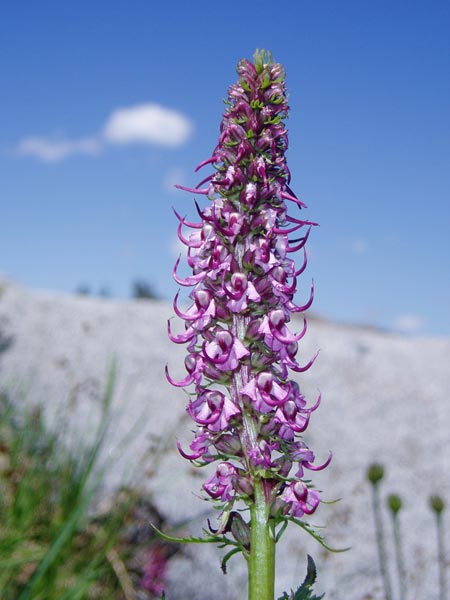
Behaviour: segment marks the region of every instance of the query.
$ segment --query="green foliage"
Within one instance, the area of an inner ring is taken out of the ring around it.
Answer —
[[[313,526],[306,522],[294,517],[290,516],[278,515],[275,520],[275,525],[278,526],[282,524],[276,536],[276,541],[278,542],[286,528],[288,523],[291,522],[300,527],[315,539],[322,547],[331,552],[338,553],[349,551],[351,547],[343,548],[333,548],[328,544],[319,530],[319,526]]]
[[[46,431],[40,409],[36,408],[20,411],[14,408],[4,394],[0,399],[0,597],[4,600],[37,600],[95,598],[95,594],[87,595],[87,590],[93,588],[93,583],[101,574],[111,581],[115,580],[109,568],[109,576],[105,571],[105,556],[114,541],[114,533],[109,522],[101,526],[88,525],[86,512],[98,482],[91,477],[107,426],[107,414],[111,398],[114,376],[112,372],[103,401],[104,414],[93,443],[80,451],[76,460],[65,450],[57,436]]]
[[[308,555],[307,572],[305,579],[300,587],[295,592],[291,590],[289,596],[286,592],[278,600],[321,600],[325,595],[318,596],[313,593],[312,587],[316,581],[317,577],[317,570],[314,561],[310,555]]]
[[[203,529],[204,537],[198,537],[194,536],[186,537],[179,537],[171,536],[163,532],[154,525],[151,525],[160,538],[168,542],[180,544],[208,544],[212,543],[217,545],[217,547],[221,549],[231,545],[232,549],[225,554],[221,562],[221,569],[225,575],[227,571],[227,564],[230,558],[238,553],[242,552],[244,558],[248,559],[248,546],[243,543],[239,540],[234,540],[222,534],[212,534]]]
[[[127,563],[135,564],[137,553],[148,553],[151,542],[151,531],[145,523],[145,544],[127,538],[127,531],[137,532],[136,513],[143,513],[142,501],[138,494],[129,490],[123,490],[112,500],[113,509],[99,516],[90,516],[88,509],[101,482],[97,461],[108,427],[110,406],[114,384],[114,373],[111,372],[103,398],[103,412],[97,431],[85,448],[78,448],[76,457],[72,456],[62,444],[57,434],[51,433],[46,429],[40,409],[17,410],[4,394],[0,398],[0,600],[119,600],[134,600],[142,572],[128,570]],[[141,598],[154,598],[143,590]],[[156,519],[160,524],[161,520],[158,514]]]
[[[254,60],[254,64],[257,72],[259,74],[263,72],[265,66],[268,65],[273,64],[274,60],[270,52],[264,49],[260,49],[262,50],[257,49],[253,56]]]

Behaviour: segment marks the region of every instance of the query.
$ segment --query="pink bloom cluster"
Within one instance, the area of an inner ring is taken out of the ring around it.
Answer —
[[[211,498],[230,503],[239,498],[251,498],[254,477],[263,478],[275,510],[296,517],[314,512],[320,501],[319,494],[303,481],[304,469],[317,470],[326,468],[332,456],[321,466],[314,465],[314,455],[300,437],[321,399],[309,407],[298,384],[289,378],[290,371],[303,372],[314,362],[315,356],[303,366],[296,361],[298,343],[306,333],[306,319],[298,333],[290,327],[291,315],[307,310],[313,299],[313,286],[308,300],[301,306],[294,303],[298,277],[305,270],[307,261],[305,247],[313,222],[288,215],[286,201],[300,209],[305,206],[289,188],[290,174],[285,157],[288,141],[284,120],[288,111],[283,68],[261,52],[256,54],[254,63],[243,59],[237,66],[239,81],[230,87],[226,110],[221,123],[219,142],[211,157],[198,166],[213,165],[215,170],[194,189],[178,187],[208,197],[210,203],[202,210],[196,202],[200,222],[190,222],[177,213],[179,238],[187,247],[187,261],[192,274],[184,278],[176,274],[180,258],[174,267],[174,278],[182,286],[191,287],[191,306],[184,311],[178,306],[178,293],[174,301],[174,311],[186,323],[183,333],[173,334],[169,321],[169,337],[173,342],[187,345],[186,378],[175,382],[167,371],[168,380],[175,386],[194,386],[187,412],[199,427],[189,453],[179,450],[189,460],[205,463],[220,461],[214,474],[203,486]],[[297,268],[292,257],[300,249],[303,254],[302,265]]]
[[[163,592],[165,587],[165,579],[168,560],[167,551],[162,547],[157,546],[150,550],[144,566],[144,572],[140,583],[140,587],[148,591],[154,596],[159,598]]]

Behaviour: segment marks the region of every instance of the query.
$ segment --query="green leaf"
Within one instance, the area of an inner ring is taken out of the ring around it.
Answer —
[[[282,103],[284,99],[282,96],[278,96],[272,95],[270,99],[270,102],[275,105],[278,105]]]
[[[262,109],[264,106],[263,102],[257,99],[250,101],[250,106],[253,110],[256,109]]]
[[[86,574],[82,574],[70,588],[58,600],[82,600],[87,597],[85,596],[93,584],[98,578],[99,573],[94,569]]]
[[[217,541],[216,536],[211,536],[206,538],[194,537],[195,536],[187,537],[177,537],[168,535],[158,529],[155,525],[151,524],[151,526],[160,537],[165,540],[177,543],[213,543]]]
[[[245,91],[250,92],[251,90],[251,89],[248,84],[245,80],[246,79],[241,78],[240,80],[240,84]]]
[[[264,67],[265,57],[265,52],[266,51],[257,49],[253,55],[255,68],[258,74],[262,73]]]
[[[276,124],[277,124],[281,123],[281,119],[282,120],[280,115],[277,115],[273,117],[268,119],[264,122],[265,125]]]
[[[289,596],[285,593],[278,600],[321,600],[325,594],[318,596],[313,593],[312,587],[316,581],[317,577],[317,570],[314,561],[310,555],[307,556],[307,574],[301,586],[295,592],[291,590]]]
[[[242,551],[242,548],[234,548],[234,549],[228,552],[223,558],[221,562],[221,569],[224,574],[228,573],[227,572],[227,564],[230,558],[234,555]]]
[[[310,555],[308,555],[307,558],[308,562],[307,563],[307,573],[304,581],[302,585],[303,586],[310,586],[310,587],[316,582],[317,576],[317,569],[315,564],[314,561]]]
[[[270,77],[269,77],[268,73],[265,73],[262,80],[261,85],[261,89],[263,90],[267,88],[271,83]]]
[[[27,600],[31,599],[37,585],[42,579],[46,573],[53,565],[57,560],[60,553],[64,546],[73,535],[79,524],[81,518],[85,512],[92,496],[88,495],[81,501],[72,513],[61,529],[30,579],[23,591],[20,595],[18,600]]]
[[[283,523],[280,528],[278,532],[276,534],[275,541],[277,544],[282,535],[286,529],[288,524],[288,521],[284,519],[283,518]]]
[[[351,549],[350,547],[344,548],[339,549],[333,548],[327,544],[322,535],[315,529],[307,523],[303,522],[299,520],[294,517],[287,517],[288,520],[294,523],[303,529],[308,533],[326,549],[331,552],[336,553],[345,552]]]
[[[158,529],[155,525],[151,524],[151,526],[160,537],[165,540],[176,543],[184,543],[205,544],[209,543],[222,544],[218,547],[224,547],[228,545],[232,545],[237,547],[240,549],[241,545],[234,541],[229,539],[222,535],[209,535],[205,537],[197,537],[193,536],[189,537],[180,537],[170,536]]]

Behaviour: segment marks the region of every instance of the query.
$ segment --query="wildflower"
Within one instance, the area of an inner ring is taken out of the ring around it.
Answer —
[[[241,499],[256,506],[262,488],[265,507],[295,518],[314,513],[321,497],[303,478],[305,470],[319,470],[327,466],[331,457],[322,465],[314,465],[314,455],[300,439],[321,399],[310,407],[296,382],[290,379],[290,372],[303,372],[312,365],[317,354],[304,364],[297,361],[298,344],[306,332],[306,319],[299,330],[290,322],[293,314],[304,312],[313,302],[314,289],[312,284],[304,303],[296,304],[294,300],[299,277],[307,266],[306,243],[315,222],[289,215],[287,204],[297,210],[306,206],[290,188],[291,176],[284,157],[289,143],[284,122],[288,112],[283,68],[263,52],[256,52],[255,61],[241,60],[237,66],[238,82],[230,87],[218,143],[211,157],[199,164],[197,170],[208,165],[214,169],[196,188],[176,187],[208,198],[210,202],[203,210],[196,202],[200,222],[191,222],[177,214],[179,239],[187,248],[187,261],[193,273],[183,278],[177,274],[179,258],[174,269],[174,277],[180,286],[191,288],[190,305],[184,312],[178,307],[178,292],[174,302],[175,313],[185,322],[184,332],[174,335],[170,321],[168,326],[169,336],[173,342],[187,344],[186,377],[177,383],[167,371],[168,381],[177,386],[194,386],[187,411],[198,426],[190,454],[181,449],[183,456],[200,464],[220,461],[216,471],[202,487],[210,497],[227,505],[228,515],[235,500]],[[301,267],[296,266],[292,254],[303,250]]]
[[[140,583],[140,587],[148,591],[155,596],[160,597],[164,590],[168,559],[166,550],[162,547],[157,546],[149,551],[143,570],[143,574]]]

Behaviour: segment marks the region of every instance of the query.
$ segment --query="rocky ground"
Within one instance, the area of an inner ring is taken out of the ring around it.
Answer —
[[[434,521],[427,505],[429,494],[438,493],[450,502],[450,338],[409,337],[367,328],[339,325],[310,318],[309,331],[300,351],[305,363],[316,349],[322,350],[313,368],[298,379],[312,402],[320,388],[324,401],[314,416],[305,437],[320,462],[332,449],[334,457],[330,468],[313,476],[325,499],[342,499],[338,504],[322,505],[310,522],[326,526],[326,537],[333,546],[353,548],[343,554],[328,554],[302,531],[291,528],[278,546],[277,590],[281,592],[298,584],[305,574],[306,552],[313,554],[319,569],[318,591],[326,591],[328,600],[377,600],[383,597],[377,564],[370,490],[365,478],[367,466],[376,460],[386,466],[383,496],[395,491],[403,497],[405,507],[400,516],[404,538],[410,600],[438,600]],[[164,377],[164,367],[167,362],[174,377],[183,376],[183,349],[168,342],[165,323],[173,311],[167,303],[153,301],[121,301],[30,291],[4,278],[0,282],[0,384],[19,402],[41,403],[53,428],[66,421],[65,441],[75,450],[92,434],[101,413],[101,396],[111,362],[117,363],[117,380],[104,458],[109,463],[103,496],[106,503],[109,493],[124,482],[133,482],[149,491],[158,509],[173,525],[190,518],[190,530],[198,533],[211,506],[201,500],[200,487],[206,473],[192,468],[176,451],[176,439],[188,444],[191,426],[184,413],[185,397],[183,391],[169,387]],[[245,597],[246,573],[240,558],[232,558],[227,576],[222,575],[214,548],[207,546],[189,547],[171,561],[167,596],[171,600],[237,600]],[[387,511],[384,525],[389,543],[392,535]],[[443,522],[449,527],[447,512]]]

